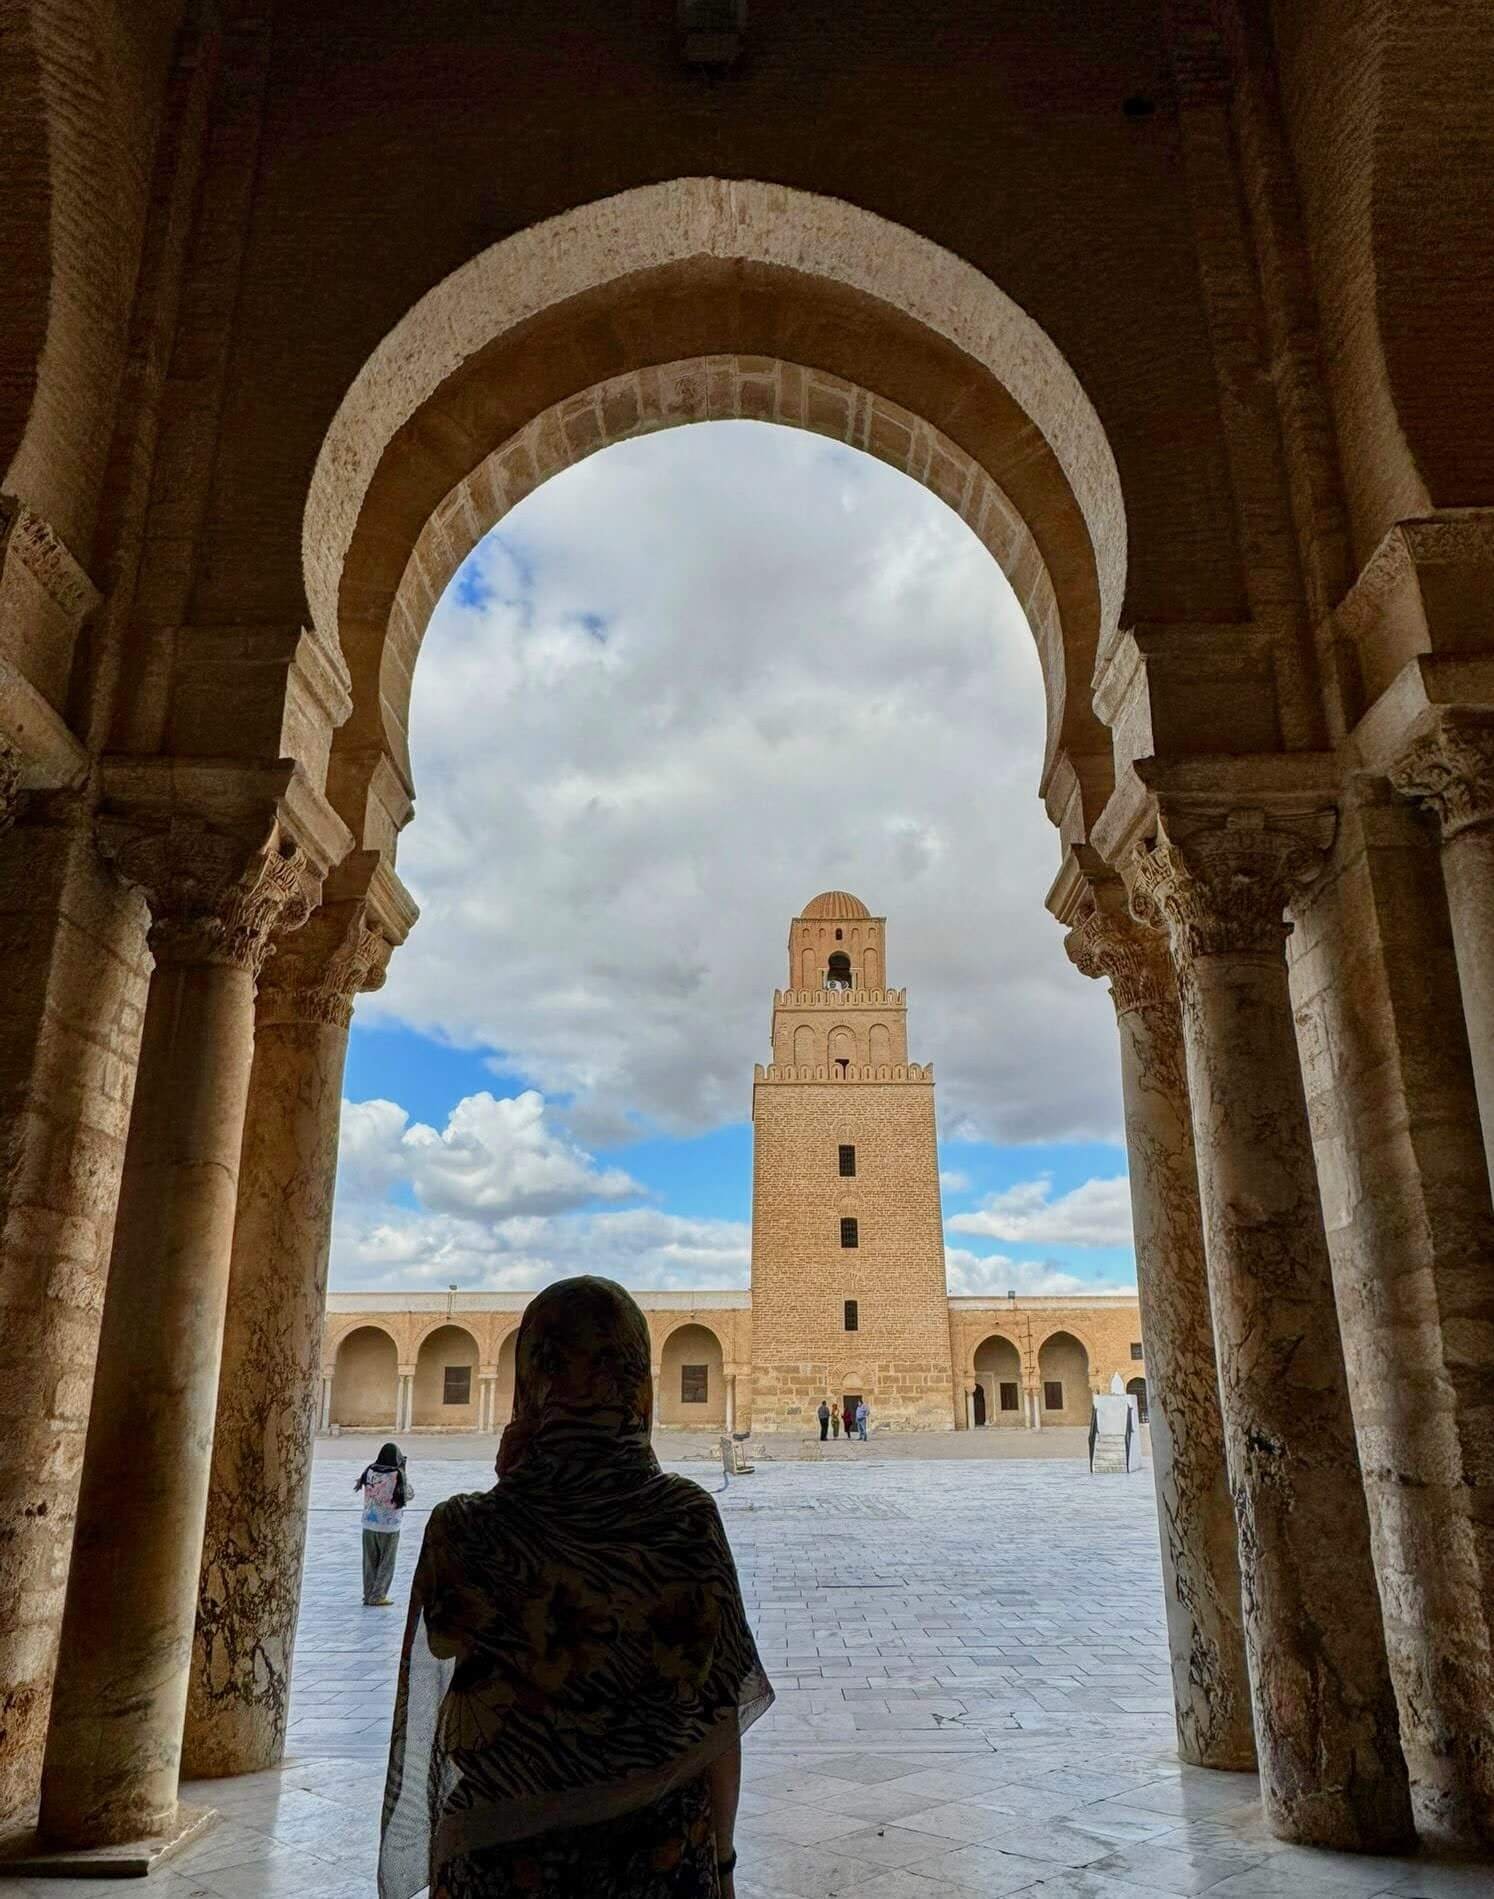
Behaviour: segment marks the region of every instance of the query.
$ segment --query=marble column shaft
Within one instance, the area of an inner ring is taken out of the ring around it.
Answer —
[[[154,955],[107,1289],[42,1784],[40,1829],[47,1846],[89,1847],[139,1838],[173,1828],[241,1143],[252,1053],[255,980],[273,928],[304,919],[304,861],[271,847],[248,862],[230,839],[173,828],[169,836],[145,842],[125,873],[145,886],[155,920],[149,938]]]
[[[1469,707],[1442,710],[1432,727],[1410,747],[1390,776],[1397,790],[1428,808],[1438,818],[1442,839],[1442,867],[1489,1175],[1494,1181],[1494,709]]]
[[[293,953],[272,960],[260,986],[242,1152],[183,1752],[183,1772],[194,1779],[260,1771],[283,1758],[309,1499],[313,1440],[322,1393],[321,1354],[344,1063],[354,994],[381,981],[386,942],[357,922],[326,959],[312,955],[320,917],[298,938]]]
[[[1121,1042],[1122,1080],[1139,1298],[1148,1372],[1148,1403],[1179,1753],[1186,1762],[1226,1770],[1255,1766],[1250,1687],[1244,1639],[1234,1507],[1228,1479],[1179,1003],[1167,952],[1157,935],[1128,917],[1096,911],[1079,923],[1065,940],[1070,957],[1086,975],[1109,978]]]
[[[36,1800],[86,1437],[93,1375],[149,971],[145,906],[99,858],[91,828],[29,818],[10,825],[16,776],[0,745],[0,977],[6,1003],[0,1015],[0,1434],[7,1451],[0,1463],[0,1830],[28,1815]]]
[[[1271,821],[1262,810],[1188,814],[1135,857],[1135,899],[1144,916],[1165,923],[1178,976],[1223,1415],[1238,1527],[1242,1594],[1263,1802],[1272,1831],[1290,1841],[1354,1851],[1397,1851],[1414,1838],[1406,1768],[1402,1756],[1287,976],[1283,913],[1290,897],[1320,871],[1331,816]]]

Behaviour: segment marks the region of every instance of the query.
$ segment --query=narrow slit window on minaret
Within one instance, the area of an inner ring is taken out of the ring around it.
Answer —
[[[856,1173],[856,1150],[854,1145],[848,1144],[840,1144],[838,1152],[839,1175],[843,1177],[854,1177]]]
[[[846,1248],[857,1248],[859,1244],[859,1235],[858,1222],[855,1217],[842,1217],[840,1224],[841,1247]]]
[[[859,1328],[859,1310],[858,1301],[853,1299],[844,1300],[844,1330],[848,1332],[856,1332]]]

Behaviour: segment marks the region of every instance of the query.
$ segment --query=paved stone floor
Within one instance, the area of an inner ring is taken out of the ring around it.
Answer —
[[[1491,1898],[1494,1868],[1364,1859],[1289,1849],[1265,1835],[1253,1777],[1183,1770],[1174,1758],[1150,1476],[1091,1478],[1080,1461],[915,1462],[858,1455],[854,1462],[777,1464],[735,1481],[721,1500],[762,1651],[780,1699],[747,1740],[737,1891],[741,1899],[1140,1899],[1208,1893],[1211,1899]],[[370,1899],[384,1751],[402,1614],[361,1608],[358,1518],[350,1485],[360,1465],[331,1441],[318,1448],[307,1585],[297,1657],[291,1759],[277,1772],[183,1790],[224,1815],[214,1832],[148,1883],[164,1899]],[[427,1507],[442,1496],[489,1482],[489,1461],[421,1457],[418,1439],[410,1448],[417,1492],[400,1549],[397,1592],[406,1590]],[[98,1895],[97,1883],[0,1881],[0,1899]],[[713,1489],[721,1477],[699,1463],[686,1467]]]

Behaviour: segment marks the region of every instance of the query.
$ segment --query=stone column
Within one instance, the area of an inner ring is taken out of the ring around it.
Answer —
[[[1249,1769],[1256,1763],[1243,1628],[1234,1509],[1227,1473],[1179,1003],[1167,951],[1156,934],[1123,914],[1094,909],[1066,936],[1067,953],[1085,975],[1108,978],[1118,1022],[1138,1289],[1147,1361],[1151,1457],[1158,1507],[1163,1577],[1180,1757],[1189,1763],[1223,1769]]]
[[[735,1431],[736,1399],[736,1373],[734,1369],[725,1376],[725,1428],[728,1435]]]
[[[255,981],[273,931],[304,920],[308,906],[306,861],[273,837],[247,860],[236,840],[175,820],[159,834],[134,838],[119,851],[127,878],[144,886],[154,920],[149,939],[156,961],[149,988],[104,1311],[42,1786],[40,1828],[43,1844],[80,1849],[173,1832],[241,1143],[253,1045]]]
[[[343,905],[321,912],[267,968],[257,999],[254,1048],[244,1132],[183,1752],[183,1772],[192,1779],[259,1771],[283,1758],[311,1476],[312,1443],[321,1383],[322,1340],[344,1063],[354,995],[382,982],[390,944]]]
[[[330,1431],[332,1398],[333,1374],[324,1369],[322,1373],[319,1428],[322,1433]]]
[[[479,1373],[479,1432],[492,1433],[495,1428],[496,1402],[496,1369]]]
[[[1410,746],[1390,776],[1396,790],[1422,804],[1438,818],[1442,840],[1441,860],[1486,1157],[1494,1181],[1494,708],[1464,707],[1440,710],[1430,728]]]
[[[413,1416],[413,1391],[415,1372],[415,1366],[398,1366],[395,1424],[396,1433],[410,1429]]]
[[[16,815],[19,781],[15,756],[0,743],[0,1143],[0,1440],[7,1449],[0,1461],[0,1832],[29,1813],[36,1801],[88,1420],[93,1375],[149,971],[146,906],[99,857],[91,825]]]
[[[1288,985],[1283,912],[1293,894],[1320,872],[1333,820],[1318,813],[1272,819],[1262,810],[1194,810],[1160,826],[1157,843],[1134,856],[1136,907],[1167,928],[1178,978],[1225,1432],[1238,1527],[1242,1593],[1263,1801],[1273,1833],[1298,1843],[1358,1851],[1395,1851],[1414,1838],[1406,1770],[1403,1761]]]

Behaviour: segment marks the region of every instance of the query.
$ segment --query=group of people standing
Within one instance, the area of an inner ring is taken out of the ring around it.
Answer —
[[[843,1422],[847,1441],[851,1439],[854,1433],[862,1442],[866,1442],[869,1411],[863,1399],[857,1399],[853,1407],[848,1400],[843,1413],[839,1401],[833,1405],[827,1400],[821,1400],[817,1414],[820,1430],[820,1441],[824,1442],[832,1434],[837,1441],[840,1437]]]

